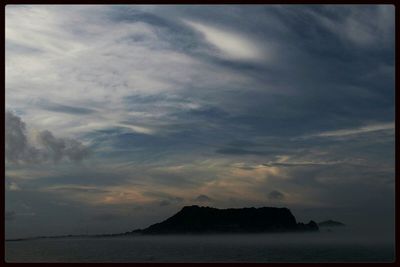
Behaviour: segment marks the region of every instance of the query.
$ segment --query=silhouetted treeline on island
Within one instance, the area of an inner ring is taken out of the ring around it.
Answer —
[[[10,239],[5,241],[18,241],[43,238],[63,238],[86,237],[106,237],[136,235],[161,234],[198,234],[235,233],[264,233],[287,232],[296,232],[319,231],[319,226],[313,220],[306,224],[297,222],[290,210],[286,208],[267,207],[255,208],[220,209],[209,207],[200,207],[195,205],[193,206],[185,206],[177,213],[171,217],[159,223],[154,224],[144,229],[138,229],[124,233],[89,235],[74,235],[52,236],[43,236],[30,238]]]

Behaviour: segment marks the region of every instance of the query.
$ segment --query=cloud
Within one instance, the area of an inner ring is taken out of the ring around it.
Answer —
[[[59,186],[56,186],[48,187],[47,190],[52,191],[64,192],[71,193],[71,192],[76,193],[91,193],[95,194],[99,193],[99,194],[112,192],[111,191],[104,189],[99,188],[92,186],[87,186],[69,185],[63,185]]]
[[[131,123],[120,123],[115,125],[116,126],[118,126],[130,129],[134,132],[139,133],[145,134],[149,134],[150,135],[155,133],[155,131],[154,130],[149,128],[136,125],[132,125]]]
[[[261,164],[264,166],[275,166],[280,167],[278,166],[287,167],[300,167],[305,166],[303,167],[312,166],[336,165],[339,164],[344,163],[344,161],[320,161],[314,160],[316,161],[278,161],[274,162],[272,161],[267,163]]]
[[[265,55],[264,55],[259,47],[253,42],[247,38],[242,35],[235,33],[202,23],[191,21],[186,20],[185,23],[203,34],[206,40],[220,50],[224,56],[231,59],[242,60],[253,60],[260,61],[265,59]]]
[[[56,7],[44,6],[9,6],[7,10],[7,67],[6,104],[16,110],[31,110],[23,116],[32,127],[50,130],[55,135],[77,135],[106,129],[117,126],[136,132],[150,134],[163,134],[163,130],[175,122],[176,118],[171,114],[179,110],[181,114],[186,111],[178,108],[185,98],[181,97],[176,100],[172,99],[196,88],[222,88],[228,84],[232,87],[238,87],[249,79],[239,71],[234,71],[193,56],[186,50],[177,49],[176,41],[181,37],[194,43],[192,30],[181,31],[184,27],[176,21],[168,24],[171,19],[165,21],[156,16],[146,13],[133,7],[123,10],[116,7],[66,7],[62,10]],[[162,94],[167,96],[161,103],[155,101],[145,104],[141,99]],[[24,53],[15,50],[16,46],[25,46]],[[34,42],[26,42],[25,36],[29,36]],[[130,96],[139,96],[139,98],[126,101]],[[41,52],[26,52],[37,49]],[[23,77],[18,73],[27,73]],[[142,116],[143,113],[151,116]],[[75,25],[80,25],[78,30]]]
[[[71,106],[62,104],[58,104],[49,102],[44,102],[46,103],[42,104],[43,109],[50,111],[64,113],[77,115],[81,115],[90,114],[96,112],[95,110],[88,108]]]
[[[394,130],[396,125],[392,122],[388,123],[382,123],[366,125],[361,127],[355,128],[345,129],[330,131],[323,132],[305,137],[305,138],[314,137],[342,137],[361,134],[364,134],[372,132],[381,131]]]
[[[354,6],[348,6],[346,7],[342,6],[331,8],[325,8],[325,14],[309,10],[308,14],[312,15],[319,22],[322,27],[324,27],[345,41],[349,42],[362,47],[375,45],[378,43],[382,44],[388,41],[387,36],[393,29],[392,21],[394,17],[394,6],[390,5],[377,5],[376,8],[365,7],[359,8],[354,8]],[[345,11],[335,16],[334,14],[339,9]],[[371,21],[370,17],[374,17],[374,21]]]
[[[221,148],[216,150],[215,152],[221,154],[238,155],[238,156],[243,155],[264,155],[271,154],[265,151],[261,151],[251,150],[240,148],[228,147],[226,148]]]
[[[274,191],[269,192],[268,197],[271,200],[281,200],[285,199],[285,195],[281,192],[276,190],[272,190]]]
[[[6,161],[14,163],[36,163],[45,162],[49,160],[56,162],[58,162],[64,158],[68,158],[71,162],[79,162],[89,156],[89,148],[84,145],[80,142],[74,139],[56,138],[51,132],[47,130],[40,132],[37,137],[38,142],[44,147],[42,148],[37,148],[28,142],[26,130],[26,125],[20,118],[9,111],[6,111],[5,126],[5,147],[6,145],[5,153]]]
[[[171,195],[171,194],[159,191],[146,191],[141,194],[144,196],[149,197],[154,200],[159,200],[159,202],[158,202],[160,206],[168,206],[168,205],[180,203],[184,201],[184,198],[177,196]]]
[[[68,139],[58,138],[54,137],[52,133],[48,130],[39,133],[38,138],[39,142],[46,148],[47,152],[54,161],[58,162],[65,157],[74,162],[80,162],[89,155],[89,149],[80,142],[76,140],[72,139]]]
[[[13,162],[17,162],[21,161],[32,162],[39,160],[41,156],[37,149],[29,145],[26,135],[26,126],[24,122],[20,118],[9,111],[6,111],[5,118],[5,155],[6,161]]]
[[[195,201],[204,202],[208,202],[212,200],[211,198],[206,195],[202,194],[200,195],[195,198]]]

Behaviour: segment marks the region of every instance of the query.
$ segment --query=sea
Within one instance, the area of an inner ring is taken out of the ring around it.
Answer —
[[[5,241],[5,262],[19,262],[80,263],[99,262],[123,263],[130,262],[207,263],[228,263],[237,262],[260,263],[306,263],[387,262],[393,262],[395,258],[395,251],[394,238],[387,235],[364,233],[355,234],[349,231],[321,230],[320,232],[306,233],[239,234],[203,235],[143,235],[114,237],[99,237],[42,239],[19,241]]]

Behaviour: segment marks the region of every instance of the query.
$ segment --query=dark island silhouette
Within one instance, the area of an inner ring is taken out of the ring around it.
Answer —
[[[342,227],[346,225],[344,223],[332,220],[328,220],[318,223],[318,226],[321,227]]]
[[[159,223],[154,224],[144,229],[138,229],[124,233],[89,235],[72,235],[50,236],[41,236],[28,238],[10,239],[5,241],[18,241],[48,238],[101,237],[109,237],[139,235],[153,235],[176,234],[208,234],[231,233],[268,233],[291,232],[310,232],[319,230],[318,224],[312,220],[306,224],[297,222],[295,217],[288,208],[265,207],[257,208],[238,208],[220,209],[209,207],[201,207],[195,205],[183,207],[179,212],[167,219]]]
[[[219,209],[210,207],[200,207],[195,205],[193,206],[185,206],[176,214],[162,222],[154,224],[144,229],[135,230],[126,234],[132,233],[151,234],[186,234],[209,233],[251,233],[276,232],[318,231],[319,227],[313,220],[307,224],[301,223],[297,223],[295,218],[289,209],[285,208],[266,207],[258,208]]]

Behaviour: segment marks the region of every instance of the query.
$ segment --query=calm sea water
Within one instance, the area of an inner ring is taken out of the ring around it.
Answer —
[[[201,235],[173,236],[144,236],[96,238],[43,239],[27,241],[5,242],[5,253],[7,262],[392,262],[394,258],[394,245],[392,240],[378,236],[362,235],[353,236],[345,233],[325,232],[318,233],[278,234]]]

